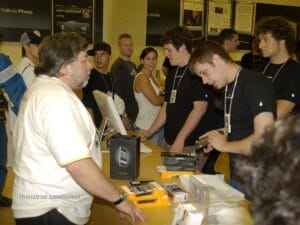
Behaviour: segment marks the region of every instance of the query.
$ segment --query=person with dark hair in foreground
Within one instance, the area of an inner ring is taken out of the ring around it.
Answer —
[[[185,27],[177,26],[167,31],[166,31],[162,39],[165,55],[169,59],[172,66],[176,66],[176,68],[171,71],[166,78],[165,91],[165,101],[158,115],[149,129],[143,133],[141,131],[141,137],[149,137],[157,131],[164,125],[165,130],[165,135],[166,149],[173,152],[193,152],[195,142],[200,135],[205,133],[211,129],[213,123],[212,114],[212,94],[210,88],[204,85],[199,77],[192,76],[189,70],[189,62],[192,50],[192,33]],[[203,155],[201,164],[206,161],[206,156]]]
[[[244,182],[247,193],[252,197],[253,207],[254,225],[300,225],[300,194],[299,190],[300,174],[300,115],[296,116],[292,116],[285,120],[279,120],[275,122],[274,126],[268,128],[263,136],[256,142],[252,148],[252,152],[248,157],[240,158],[237,162],[238,169],[237,173]]]
[[[235,162],[239,155],[248,155],[251,151],[251,145],[261,136],[268,125],[273,123],[275,116],[275,99],[273,87],[260,73],[248,70],[241,67],[235,63],[225,50],[219,43],[212,41],[201,41],[193,51],[190,62],[191,68],[196,75],[202,78],[204,84],[208,84],[219,89],[225,87],[224,112],[224,135],[216,130],[210,131],[203,136],[207,138],[209,145],[205,152],[210,152],[213,148],[221,152],[228,152],[230,157],[230,184],[237,189],[244,192],[243,188],[236,176]]]
[[[13,203],[12,208],[17,225],[57,225],[86,224],[90,218],[93,195],[112,203],[121,216],[128,215],[133,225],[137,219],[147,221],[141,210],[135,207],[104,175],[101,170],[102,164],[100,145],[91,116],[73,91],[86,86],[92,66],[87,59],[87,51],[88,43],[83,37],[76,33],[69,33],[61,32],[45,38],[41,45],[39,52],[39,63],[35,69],[38,78],[30,87],[23,97],[14,134],[14,162],[13,167],[15,178],[13,189]]]

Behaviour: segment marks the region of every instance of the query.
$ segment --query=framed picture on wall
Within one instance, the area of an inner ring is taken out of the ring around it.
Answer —
[[[84,36],[92,44],[94,40],[94,5],[95,1],[93,0],[81,1],[83,0],[53,0],[53,34],[61,31],[72,32],[77,32]]]
[[[40,31],[43,36],[51,34],[51,0],[41,0],[43,1],[29,0],[24,1],[16,0],[0,0],[0,32],[3,37],[3,41],[19,42],[21,34],[27,30],[32,29],[36,29]]]
[[[223,28],[231,28],[231,25],[232,3],[227,1],[218,1],[216,0],[212,1],[210,0],[208,3],[208,19],[207,34],[210,35],[217,36]]]
[[[183,17],[182,25],[189,27],[192,30],[200,30],[202,29],[203,17],[203,11],[204,5],[203,0],[183,0],[183,14],[182,19]]]
[[[187,27],[192,31],[194,39],[194,41],[197,41],[203,37],[203,33],[204,13],[204,1],[202,0],[183,0],[182,9],[182,25]]]

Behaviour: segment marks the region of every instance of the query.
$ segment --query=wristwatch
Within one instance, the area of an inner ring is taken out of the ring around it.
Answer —
[[[111,203],[115,206],[118,205],[124,201],[127,197],[125,193],[121,192],[120,195],[119,199]]]

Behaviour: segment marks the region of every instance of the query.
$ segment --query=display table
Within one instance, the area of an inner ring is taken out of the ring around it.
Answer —
[[[139,180],[153,180],[160,184],[172,182],[180,183],[179,178],[165,179],[161,179],[156,167],[158,165],[162,165],[162,159],[160,155],[161,149],[149,143],[145,143],[152,148],[152,153],[141,153],[140,162],[140,173]],[[97,198],[95,198],[92,210],[91,221],[87,224],[112,225],[119,225],[131,224],[125,219],[121,219],[118,212],[108,203]],[[148,208],[142,209],[148,219],[148,222],[144,224],[159,225],[171,225],[174,216],[173,205],[164,206],[152,208]],[[109,170],[110,166],[109,159],[109,153],[103,153],[103,171],[106,176],[109,177]],[[244,225],[248,225],[253,224],[249,214],[245,213],[248,215],[243,216],[243,221],[239,224]],[[128,185],[128,181],[118,180],[113,180],[111,181],[119,187],[123,185]]]

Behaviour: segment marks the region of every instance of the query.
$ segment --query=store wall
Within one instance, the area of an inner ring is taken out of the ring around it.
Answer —
[[[119,35],[124,32],[130,33],[133,37],[135,50],[132,59],[134,62],[138,63],[138,58],[140,53],[145,46],[146,40],[146,22],[147,0],[104,0],[103,15],[104,13],[103,26],[103,40],[106,41],[112,45],[112,61],[118,57],[117,39]],[[21,57],[21,46],[16,42],[3,42],[0,46],[0,51],[10,56],[13,63],[15,65],[20,61]],[[265,3],[284,5],[296,6],[300,6],[300,0],[252,0],[252,2]],[[157,47],[159,54],[159,69],[164,58],[163,51],[161,47]],[[240,51],[232,55],[237,61],[245,51]],[[239,2],[245,2],[249,3],[250,0],[239,0]]]

